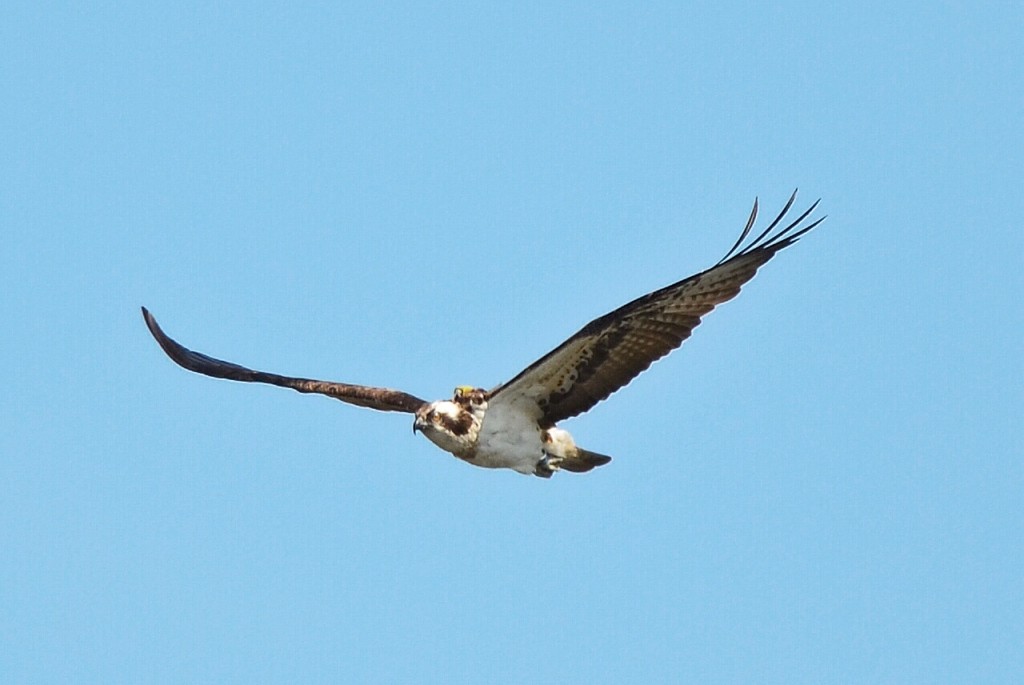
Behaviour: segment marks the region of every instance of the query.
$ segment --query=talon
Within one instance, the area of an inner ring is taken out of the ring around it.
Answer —
[[[565,457],[561,457],[546,455],[541,461],[545,466],[547,468],[553,471],[560,470],[562,461],[563,462]]]
[[[537,462],[535,469],[535,474],[542,477],[549,478],[555,472],[561,470],[561,464],[565,458],[546,454],[543,458]]]

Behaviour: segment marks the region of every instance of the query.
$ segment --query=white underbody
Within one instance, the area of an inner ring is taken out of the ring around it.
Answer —
[[[525,474],[533,474],[537,464],[545,455],[543,434],[535,419],[520,411],[516,411],[509,408],[497,407],[486,411],[478,438],[476,450],[472,463],[489,468],[509,468]]]

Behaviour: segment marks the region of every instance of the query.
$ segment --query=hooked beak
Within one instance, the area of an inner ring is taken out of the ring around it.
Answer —
[[[412,428],[414,435],[418,432],[422,431],[427,425],[427,422],[423,416],[417,415],[414,421],[413,428]]]

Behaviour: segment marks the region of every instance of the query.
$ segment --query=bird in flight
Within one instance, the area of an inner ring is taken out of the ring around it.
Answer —
[[[757,217],[757,200],[739,238],[726,255],[713,267],[636,299],[590,323],[507,382],[489,390],[472,386],[458,386],[452,398],[430,402],[408,393],[391,389],[285,376],[254,370],[188,349],[166,335],[146,307],[141,308],[148,329],[167,355],[177,364],[193,372],[224,379],[272,384],[301,392],[323,394],[353,405],[414,415],[413,432],[422,432],[432,443],[468,463],[485,468],[505,468],[549,479],[555,471],[585,472],[609,462],[611,457],[581,448],[559,422],[589,410],[681,344],[714,307],[735,297],[761,266],[819,224],[825,218],[810,219],[818,201],[793,220],[785,220],[796,198],[795,191],[777,217],[752,240],[748,240]]]

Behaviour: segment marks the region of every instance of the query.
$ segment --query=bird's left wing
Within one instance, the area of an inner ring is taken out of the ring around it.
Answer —
[[[639,298],[593,321],[511,380],[489,392],[492,406],[508,402],[517,404],[521,410],[535,415],[541,425],[548,426],[586,411],[626,384],[657,360],[682,344],[705,315],[718,305],[735,297],[763,264],[820,223],[824,217],[805,225],[817,202],[789,224],[782,224],[796,197],[795,191],[779,216],[753,240],[744,246],[756,219],[758,207],[756,201],[745,228],[729,253],[714,267]]]
[[[414,413],[426,402],[418,397],[396,390],[326,381],[290,377],[258,371],[211,357],[184,347],[165,334],[149,311],[143,306],[142,312],[148,328],[165,353],[177,364],[188,370],[213,377],[238,381],[265,383],[293,389],[299,392],[323,394],[347,403],[378,410]]]

